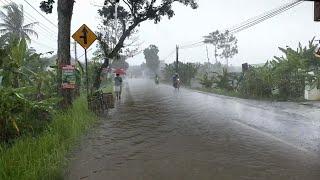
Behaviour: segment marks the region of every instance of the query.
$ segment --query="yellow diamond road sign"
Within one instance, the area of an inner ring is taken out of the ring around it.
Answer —
[[[72,36],[72,38],[80,44],[84,49],[88,49],[97,38],[97,37],[84,23]]]

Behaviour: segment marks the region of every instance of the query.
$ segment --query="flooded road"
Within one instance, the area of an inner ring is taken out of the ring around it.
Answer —
[[[243,179],[316,180],[320,180],[320,109],[291,103],[276,103],[245,100],[203,93],[185,89],[175,92],[170,86],[164,85],[157,86],[151,81],[136,79],[127,81],[123,99],[117,103],[117,108],[111,111],[83,141],[80,147],[76,150],[65,179],[120,180],[233,180]]]

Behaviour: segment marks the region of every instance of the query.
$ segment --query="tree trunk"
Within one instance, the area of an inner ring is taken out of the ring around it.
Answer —
[[[215,60],[216,65],[218,63],[217,56],[217,46],[214,46],[215,49],[214,50],[215,55],[214,53]]]
[[[58,63],[58,84],[60,92],[60,93],[63,98],[61,105],[62,108],[68,108],[71,104],[72,106],[72,91],[68,89],[63,89],[61,88],[62,80],[62,68],[61,70],[62,65],[70,65],[70,44],[71,24],[72,14],[73,10],[74,0],[58,0],[58,5],[57,9],[58,13]]]
[[[227,57],[226,62],[226,68],[228,71],[229,67],[229,59]]]
[[[117,44],[114,48],[111,53],[107,54],[106,55],[107,50],[105,48],[104,52],[105,54],[105,58],[104,62],[99,69],[96,75],[94,85],[93,85],[96,90],[100,88],[101,82],[100,78],[103,68],[107,68],[109,65],[109,60],[116,56],[119,51],[123,48],[123,44],[126,38],[130,35],[132,30],[141,22],[139,21],[138,21],[133,24],[125,31],[124,31]]]

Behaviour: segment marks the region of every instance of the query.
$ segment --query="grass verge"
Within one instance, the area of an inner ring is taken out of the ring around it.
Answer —
[[[216,94],[225,96],[241,98],[242,99],[249,99],[256,100],[271,101],[288,102],[290,101],[295,102],[303,102],[307,101],[305,99],[301,97],[302,98],[296,98],[286,99],[274,96],[275,97],[264,97],[250,96],[246,96],[240,93],[241,92],[222,90],[224,89],[212,88],[190,88],[193,89],[204,92]]]
[[[197,90],[210,93],[222,95],[227,96],[242,98],[246,98],[242,96],[239,92],[231,91],[227,91],[222,89],[212,88],[196,88],[196,90]]]
[[[52,122],[44,132],[37,137],[23,137],[16,141],[14,145],[10,147],[0,146],[0,179],[13,180],[59,179],[62,179],[63,169],[61,169],[67,165],[67,161],[66,157],[78,138],[97,120],[96,116],[88,110],[86,99],[82,97],[75,101],[73,107],[66,112],[62,112],[55,114]]]

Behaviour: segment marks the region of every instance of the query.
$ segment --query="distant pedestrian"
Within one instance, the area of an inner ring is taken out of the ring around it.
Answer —
[[[122,83],[123,81],[121,77],[120,78],[120,74],[116,74],[116,77],[114,78],[115,84],[115,89],[114,89],[115,91],[116,99],[119,100],[121,99]]]

